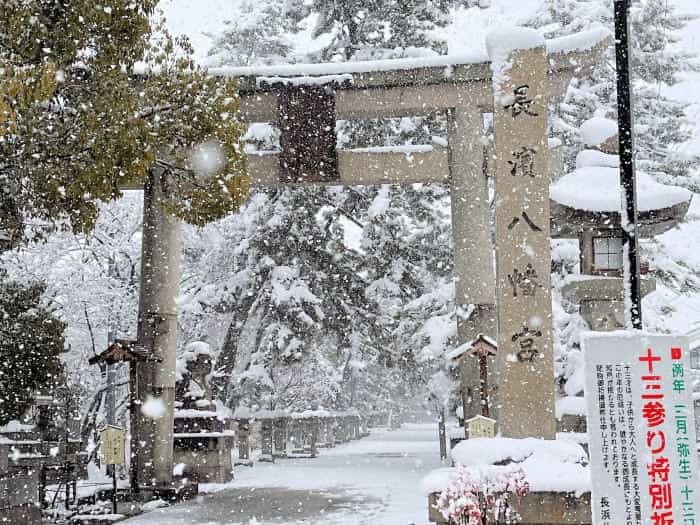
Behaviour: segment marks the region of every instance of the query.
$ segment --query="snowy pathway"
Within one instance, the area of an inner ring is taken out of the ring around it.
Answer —
[[[440,466],[436,424],[408,424],[398,431],[375,431],[367,438],[321,452],[316,459],[278,461],[275,465],[258,463],[253,468],[237,467],[235,481],[219,486],[207,486],[211,493],[191,502],[151,512],[125,522],[131,525],[254,525],[276,524],[341,525],[425,525],[427,521],[427,502],[419,488],[420,479],[429,471]]]

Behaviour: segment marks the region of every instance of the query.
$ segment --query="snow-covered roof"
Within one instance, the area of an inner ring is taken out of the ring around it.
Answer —
[[[611,138],[617,136],[618,132],[618,125],[616,121],[600,117],[595,117],[584,122],[580,127],[581,137],[583,141],[587,146],[592,147],[599,146]]]
[[[477,342],[482,341],[486,343],[496,349],[498,348],[498,344],[495,340],[488,336],[483,334],[478,334],[477,338],[460,345],[447,353],[446,356],[448,360],[453,360],[461,358],[462,355],[472,349],[472,348]]]
[[[0,433],[11,433],[30,432],[35,429],[35,425],[31,424],[24,424],[16,420],[10,420],[7,424],[0,426]]]
[[[493,422],[493,423],[497,422],[493,419],[482,415],[477,415],[473,417],[466,420],[466,423],[477,421]]]
[[[208,410],[186,409],[177,409],[174,413],[174,417],[177,418],[187,419],[192,418],[216,418],[221,419],[225,416],[219,412]]]

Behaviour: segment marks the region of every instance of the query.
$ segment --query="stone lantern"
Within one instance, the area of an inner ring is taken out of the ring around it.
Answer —
[[[617,152],[616,122],[595,117],[581,126],[582,139],[588,148],[577,155],[575,170],[553,182],[550,188],[553,237],[578,239],[580,251],[580,274],[569,276],[562,289],[564,299],[579,305],[581,314],[593,331],[609,331],[624,328],[624,299],[622,237],[623,233],[620,214],[619,159]],[[659,184],[644,172],[638,172],[639,234],[642,238],[649,238],[669,230],[686,216],[693,194],[684,188]],[[641,284],[643,297],[655,290],[655,280],[643,276]],[[646,274],[646,265],[642,264],[641,273]]]
[[[231,451],[235,443],[235,433],[231,426],[233,422],[226,410],[220,410],[212,399],[209,378],[212,370],[213,353],[209,345],[203,342],[194,342],[187,345],[183,354],[179,357],[177,368],[179,376],[176,386],[176,407],[174,418],[174,463],[184,465],[183,474],[204,482],[226,483],[233,478]]]

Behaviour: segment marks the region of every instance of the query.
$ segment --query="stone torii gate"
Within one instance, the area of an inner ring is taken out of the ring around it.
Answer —
[[[450,183],[454,245],[454,264],[459,341],[465,343],[484,333],[498,339],[497,368],[497,410],[500,433],[505,436],[555,438],[549,242],[550,234],[547,105],[562,98],[573,75],[594,65],[608,38],[608,33],[596,31],[546,42],[533,31],[520,29],[520,45],[500,46],[496,35],[491,56],[460,60],[450,56],[370,62],[210,70],[213,75],[239,77],[240,109],[237,118],[246,123],[270,122],[282,129],[280,154],[249,155],[250,187],[440,183]],[[145,190],[143,265],[139,315],[139,341],[161,361],[139,364],[138,400],[144,404],[149,396],[163,399],[166,414],[156,419],[132,411],[132,443],[139,443],[132,463],[138,486],[171,484],[175,371],[176,296],[179,279],[179,223],[158,206],[164,190],[163,174],[154,169]],[[448,120],[448,145],[409,152],[391,149],[336,150],[335,124],[338,119],[353,120],[423,115],[444,110]],[[464,418],[480,413],[479,361],[475,359],[466,374],[467,401]],[[495,167],[496,243],[494,256],[486,165]],[[484,140],[484,114],[494,114],[495,142],[492,158],[487,158]]]

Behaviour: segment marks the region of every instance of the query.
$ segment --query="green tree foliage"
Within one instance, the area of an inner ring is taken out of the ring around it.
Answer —
[[[157,161],[170,168],[174,181],[172,211],[192,224],[204,224],[236,209],[247,192],[244,157],[239,146],[241,127],[233,118],[238,103],[235,81],[212,78],[192,63],[189,42],[172,37],[150,22],[154,15],[156,0],[108,0],[104,2],[51,0],[8,0],[0,12],[0,64],[7,66],[1,71],[20,71],[40,81],[48,67],[55,68],[55,89],[37,94],[29,104],[2,89],[3,102],[13,110],[12,127],[0,135],[0,186],[6,190],[2,196],[22,216],[32,216],[49,227],[69,223],[75,231],[88,231],[95,223],[98,201],[105,201],[121,196],[120,188],[141,184],[149,168]],[[201,143],[215,143],[223,160],[214,172],[196,174],[189,160]],[[134,74],[140,60],[145,60],[147,74]],[[7,221],[1,221],[0,228],[8,229]]]
[[[64,324],[41,305],[41,299],[44,289],[44,285],[34,284],[27,286],[17,283],[4,283],[4,274],[0,271],[0,302],[0,404],[0,425],[19,418],[30,404],[33,395],[37,392],[48,394],[63,381],[63,365],[58,355],[64,350]]]

